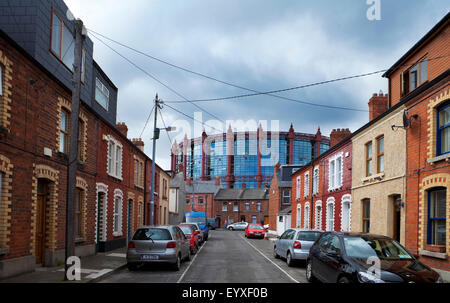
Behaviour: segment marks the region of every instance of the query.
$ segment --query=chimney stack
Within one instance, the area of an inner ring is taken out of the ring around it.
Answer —
[[[334,146],[340,142],[347,137],[351,135],[351,131],[347,128],[348,129],[333,129],[330,135],[330,148]]]
[[[216,186],[220,186],[221,184],[220,178],[221,177],[217,176],[215,178],[215,184]]]
[[[118,122],[116,127],[126,138],[128,133],[128,128],[124,122]]]
[[[142,139],[140,138],[135,138],[137,139],[132,139],[132,141],[135,145],[137,147],[143,152],[144,152],[144,143]]]
[[[375,119],[380,115],[387,111],[388,109],[388,94],[383,94],[383,93],[381,90],[379,94],[373,94],[373,95],[369,101],[368,106],[369,104],[369,122]]]

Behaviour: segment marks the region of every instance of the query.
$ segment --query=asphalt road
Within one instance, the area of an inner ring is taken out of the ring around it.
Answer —
[[[258,239],[246,239],[243,232],[237,231],[216,230],[211,232],[209,239],[201,248],[199,252],[191,262],[184,262],[180,271],[176,272],[169,267],[160,265],[143,267],[136,271],[131,272],[127,269],[123,269],[99,281],[101,283],[227,283],[306,283],[304,263],[293,267],[287,267],[285,260],[273,258],[273,241]]]

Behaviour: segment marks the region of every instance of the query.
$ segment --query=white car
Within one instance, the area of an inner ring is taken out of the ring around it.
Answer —
[[[245,230],[247,228],[248,224],[247,222],[236,222],[238,223],[234,223],[227,226],[227,229],[232,231],[235,230]]]

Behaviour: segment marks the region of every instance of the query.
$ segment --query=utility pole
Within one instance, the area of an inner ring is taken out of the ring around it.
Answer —
[[[157,127],[157,122],[158,110],[160,107],[160,102],[158,98],[158,94],[156,94],[155,103],[154,124],[153,146],[152,155],[152,179],[150,197],[151,197],[150,206],[150,225],[154,225],[154,200],[155,180],[156,170],[155,165],[156,145],[156,141],[159,137],[160,131]]]
[[[84,38],[83,33],[83,22],[78,19],[75,22],[75,46],[72,87],[72,96],[70,120],[70,135],[68,169],[67,177],[66,218],[65,265],[65,280],[67,280],[67,271],[69,267],[67,263],[69,257],[74,256],[75,252],[74,237],[75,239],[74,220],[74,205],[76,190],[76,177],[78,161],[78,144],[79,122],[80,100],[82,53],[82,46]]]

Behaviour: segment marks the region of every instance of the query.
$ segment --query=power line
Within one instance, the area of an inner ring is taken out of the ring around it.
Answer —
[[[150,113],[149,114],[146,122],[142,130],[139,138],[142,138],[144,132],[148,124],[152,114],[155,107],[156,106],[153,106]]]
[[[102,40],[96,36],[97,35],[91,33],[94,37],[107,47],[120,56],[135,67],[142,71],[143,72],[157,82],[162,85],[181,98],[190,103],[199,109],[205,112],[211,116],[223,122],[225,122],[224,121],[208,111],[203,108],[192,102],[182,95],[175,90],[170,87],[142,68],[126,57],[117,51]]]
[[[168,129],[167,128],[167,127],[165,123],[164,119],[161,112],[162,112],[160,109],[159,113],[164,126],[164,128]],[[167,134],[169,141],[172,147],[172,144],[173,146],[172,140],[170,136],[169,131],[165,131],[166,135]]]
[[[220,130],[211,126],[207,124],[202,122],[203,121],[198,120],[193,117],[188,115],[181,111],[175,108],[168,104],[164,103],[164,105],[170,108],[176,112],[177,112],[182,115],[188,118],[193,120],[194,121],[201,123],[204,125],[208,126],[212,129],[217,131],[221,133],[223,133],[223,130]]]
[[[260,95],[266,95],[290,101],[308,105],[329,108],[356,111],[367,112],[367,110],[363,110],[345,107],[334,106],[330,106],[309,102],[276,95],[273,93],[283,92],[291,90],[294,90],[341,81],[378,74],[387,71],[387,69],[363,74],[346,77],[300,86],[284,89],[262,92],[241,86],[215,78],[171,63],[148,54],[108,37],[93,30],[89,29],[87,30],[101,36],[104,38],[117,44],[149,58],[162,63],[189,73],[209,79],[220,83],[244,90],[253,92],[255,94],[250,94],[219,98],[215,98],[194,100],[190,100],[190,102],[210,102],[250,97]],[[428,61],[439,59],[450,56],[450,54],[442,56],[428,59]],[[165,101],[168,103],[184,103],[184,101]],[[416,63],[401,65],[399,66],[411,66]]]

